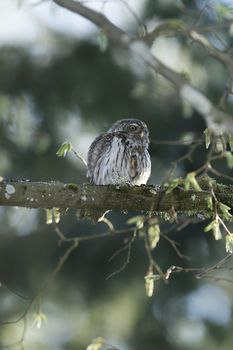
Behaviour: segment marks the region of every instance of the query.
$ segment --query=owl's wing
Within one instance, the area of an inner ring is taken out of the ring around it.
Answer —
[[[126,183],[130,182],[129,157],[129,153],[127,149],[128,144],[125,141],[125,137],[116,133],[108,133],[104,135],[104,138],[101,151],[97,160],[95,169],[93,171],[92,178],[92,182],[98,185],[106,185],[115,184]]]
[[[103,156],[108,148],[112,138],[112,134],[102,134],[96,138],[91,145],[89,149],[88,154],[87,166],[88,168],[87,173],[87,177],[89,177],[91,181],[92,182],[93,182],[93,178],[96,171],[96,167],[97,163]]]

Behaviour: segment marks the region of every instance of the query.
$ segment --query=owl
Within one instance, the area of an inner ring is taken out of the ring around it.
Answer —
[[[109,130],[96,138],[91,145],[88,152],[87,170],[87,176],[90,180],[91,183],[98,185],[122,185],[126,184],[133,185],[137,185],[146,184],[150,176],[151,170],[151,162],[148,150],[149,142],[149,132],[147,126],[143,121],[136,119],[124,119],[116,121]]]

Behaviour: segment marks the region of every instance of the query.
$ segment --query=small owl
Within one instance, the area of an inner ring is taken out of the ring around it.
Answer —
[[[117,185],[121,185],[125,184],[136,185],[146,184],[150,176],[151,170],[151,165],[150,156],[148,152],[149,140],[149,132],[146,124],[140,120],[136,119],[122,119],[113,124],[111,128],[107,132],[102,134],[95,139],[89,148],[87,166],[88,166],[87,177],[90,178],[91,183],[98,185],[108,185],[112,184]]]

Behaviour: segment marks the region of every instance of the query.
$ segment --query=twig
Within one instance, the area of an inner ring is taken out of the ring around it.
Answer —
[[[181,253],[177,246],[178,244],[178,243],[171,239],[167,236],[161,232],[160,231],[160,236],[164,238],[165,240],[169,242],[172,247],[180,258],[183,259],[191,260],[191,258]]]
[[[178,140],[173,141],[169,140],[150,140],[151,145],[152,144],[172,146],[189,146],[194,143],[199,143],[203,142],[203,139],[199,138],[201,139],[196,139]]]
[[[134,55],[140,59],[149,67],[161,75],[175,86],[182,98],[188,102],[193,108],[203,116],[208,126],[212,128],[214,132],[219,132],[219,130],[226,132],[233,131],[233,125],[231,117],[218,109],[207,97],[190,85],[184,77],[167,66],[157,58],[151,54],[150,49],[146,42],[146,38],[142,39],[134,38],[116,26],[104,15],[73,0],[53,0],[53,2],[89,20],[103,30],[105,34],[121,47],[122,47],[128,50]],[[192,30],[190,31],[185,29],[192,39],[198,42],[206,48],[219,60],[228,67],[233,67],[232,61],[230,57],[220,53],[211,47],[210,43],[206,44],[207,39],[204,40],[199,34]],[[218,126],[218,130],[216,130],[216,123]],[[217,123],[221,119],[221,124]]]
[[[113,272],[109,275],[106,277],[106,281],[107,280],[111,278],[117,274],[118,274],[124,270],[129,263],[130,262],[130,258],[132,245],[136,237],[136,234],[137,230],[135,229],[132,237],[128,243],[122,248],[115,253],[109,260],[110,261],[117,256],[121,252],[124,250],[128,249],[127,253],[127,257],[126,260],[122,266],[117,270]]]
[[[233,182],[233,178],[232,177],[222,173],[218,171],[212,167],[211,166],[208,170],[208,172],[212,173],[218,176],[219,177],[221,177],[232,182]]]
[[[73,149],[73,146],[71,150],[77,158],[82,161],[85,166],[86,167],[87,167],[87,163],[85,159],[76,151]]]
[[[161,268],[154,259],[152,255],[149,242],[148,233],[146,232],[145,231],[144,236],[145,248],[149,262],[149,270],[154,269],[164,281],[166,284],[167,282],[165,276]]]
[[[206,274],[218,269],[224,264],[231,258],[233,254],[231,253],[227,255],[222,259],[212,266],[206,269],[202,269],[202,273],[201,271],[197,276],[196,274],[196,278],[201,278],[206,275]]]

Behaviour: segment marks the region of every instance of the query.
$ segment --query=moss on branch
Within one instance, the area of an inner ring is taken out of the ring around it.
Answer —
[[[12,206],[34,208],[74,208],[88,210],[116,210],[120,211],[125,210],[148,211],[167,213],[174,212],[181,213],[185,215],[193,215],[202,214],[208,217],[212,215],[212,212],[208,205],[208,201],[210,196],[209,178],[200,180],[202,191],[191,190],[185,191],[182,187],[178,187],[169,193],[166,193],[167,188],[160,186],[98,186],[87,184],[66,184],[58,182],[35,182],[19,181],[21,182],[3,181],[0,184],[0,206]],[[231,208],[231,214],[233,211],[233,187],[220,184],[212,181],[212,188],[218,201],[223,203]]]

